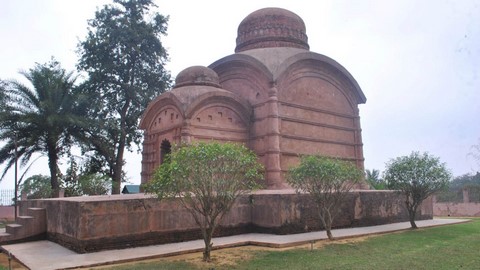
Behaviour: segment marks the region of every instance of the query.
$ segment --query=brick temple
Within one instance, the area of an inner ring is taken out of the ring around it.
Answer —
[[[315,207],[311,204],[308,194],[298,194],[285,183],[283,175],[299,158],[300,154],[320,154],[352,161],[361,169],[364,163],[358,105],[364,103],[366,99],[357,83],[347,70],[330,58],[310,51],[304,23],[300,17],[289,11],[277,8],[267,8],[252,12],[239,25],[235,53],[212,63],[209,67],[197,66],[187,68],[178,74],[172,90],[159,96],[150,103],[141,120],[141,127],[145,133],[142,164],[142,183],[148,182],[153,172],[175,143],[212,140],[243,143],[255,151],[266,168],[266,188],[240,197],[221,221],[214,237],[248,233],[289,234],[323,230]],[[6,232],[0,235],[0,244],[42,239],[47,239],[81,253],[101,250],[177,242],[202,238],[201,233],[193,218],[177,199],[159,201],[151,195],[141,193],[128,195],[89,196],[20,201],[20,215],[14,224],[6,225]],[[360,186],[351,191],[339,207],[340,212],[333,224],[333,228],[367,226],[408,221],[408,213],[404,206],[405,196],[395,191],[366,190]],[[417,219],[431,219],[433,215],[432,199],[426,199],[417,212]]]
[[[291,166],[297,163],[301,154],[320,154],[352,161],[362,170],[364,165],[360,121],[358,105],[367,102],[363,92],[351,74],[335,60],[321,54],[310,51],[304,22],[297,14],[281,8],[264,8],[251,13],[239,24],[235,53],[213,62],[209,67],[199,66],[188,67],[179,73],[172,90],[160,95],[150,103],[141,120],[140,128],[145,131],[144,135],[141,182],[145,183],[149,181],[155,168],[159,166],[172,145],[186,142],[211,140],[244,143],[256,153],[266,169],[266,189],[289,188],[282,176]]]

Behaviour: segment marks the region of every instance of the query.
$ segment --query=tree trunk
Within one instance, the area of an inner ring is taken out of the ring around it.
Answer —
[[[328,239],[330,240],[334,240],[334,238],[331,232],[331,229],[327,229],[326,231]]]
[[[418,228],[415,222],[415,220],[416,212],[417,208],[415,204],[414,206],[408,207],[409,217],[409,219],[411,226],[412,229],[416,229]]]
[[[114,165],[113,171],[112,188],[112,194],[120,194],[122,176],[123,166],[123,162],[124,142],[122,146],[119,143],[117,151],[116,161]]]
[[[120,194],[122,177],[123,167],[123,159],[125,147],[126,138],[126,134],[124,125],[122,123],[121,128],[120,137],[118,142],[116,155],[115,162],[113,170],[112,189],[112,194]]]
[[[205,247],[203,254],[203,261],[208,262],[212,261],[211,260],[211,252],[213,244],[211,241],[213,233],[213,229],[211,228],[207,228],[206,231],[204,239]]]
[[[334,240],[334,238],[331,232],[331,228],[332,224],[330,216],[327,210],[324,210],[323,216],[321,212],[320,215],[320,219],[326,231],[327,236],[329,240]]]
[[[47,143],[48,158],[48,162],[51,179],[52,195],[52,197],[56,197],[55,198],[59,197],[59,191],[58,169],[57,165],[58,157],[56,150],[56,146],[55,144]]]
[[[334,240],[334,238],[331,232],[332,224],[332,220],[331,215],[329,211],[326,211],[326,221],[325,219],[326,230],[327,236],[329,240]]]
[[[120,131],[116,159],[114,167],[112,189],[112,194],[120,194],[122,176],[123,168],[123,157],[125,148],[126,140],[126,121],[127,113],[130,103],[129,98],[124,105],[120,114]]]

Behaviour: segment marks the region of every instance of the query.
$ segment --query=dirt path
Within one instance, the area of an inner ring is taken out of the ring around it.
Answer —
[[[165,261],[174,262],[181,262],[179,261],[190,263],[201,269],[208,269],[218,267],[222,267],[222,268],[235,265],[239,262],[249,260],[254,257],[256,252],[261,251],[281,251],[295,249],[320,249],[329,244],[333,243],[337,244],[361,242],[373,236],[365,236],[361,237],[337,240],[332,242],[327,240],[318,241],[313,244],[307,244],[284,248],[274,248],[254,246],[246,246],[220,249],[212,251],[212,262],[206,263],[202,261],[202,252],[191,253],[180,255],[147,260],[142,260],[142,262],[148,263],[149,262]],[[123,266],[136,264],[141,261],[133,261],[128,263],[116,264],[98,267],[90,267],[86,269],[105,269],[117,266]]]

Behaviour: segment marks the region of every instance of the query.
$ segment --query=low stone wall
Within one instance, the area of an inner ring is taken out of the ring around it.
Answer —
[[[21,201],[20,213],[29,207],[42,207],[47,209],[47,238],[78,252],[82,253],[108,249],[155,244],[178,242],[201,238],[200,232],[192,217],[176,200],[160,201],[148,195],[136,194],[132,195],[119,195],[65,198]],[[306,194],[298,195],[291,190],[264,190],[240,197],[232,209],[223,219],[214,236],[222,236],[253,232],[265,232],[277,234],[288,234],[320,230],[324,228],[319,222],[315,208],[310,202]],[[388,191],[356,191],[350,193],[344,201],[334,223],[334,228],[376,225],[409,220],[404,204],[404,197],[396,192]],[[427,199],[419,210],[418,219],[429,219],[433,218],[432,201]]]
[[[3,220],[11,221],[15,220],[15,216],[14,214],[15,210],[14,206],[0,206],[0,220],[5,221]]]
[[[480,203],[467,202],[467,203],[461,202],[463,203],[456,203],[452,202],[444,203],[435,202],[433,205],[433,212],[435,216],[441,216],[464,217],[480,217]]]
[[[480,217],[480,202],[470,202],[470,196],[468,188],[464,188],[462,192],[463,202],[438,202],[436,196],[433,197],[433,212],[435,216],[444,216],[465,217]]]

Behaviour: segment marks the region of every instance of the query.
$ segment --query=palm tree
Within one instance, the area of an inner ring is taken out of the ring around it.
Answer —
[[[27,72],[20,72],[31,84],[32,88],[17,81],[7,81],[1,88],[5,101],[4,105],[0,110],[0,141],[5,143],[0,149],[0,164],[7,163],[0,180],[4,177],[6,173],[15,163],[17,156],[23,165],[27,164],[34,153],[47,154],[50,179],[54,196],[58,196],[59,186],[60,187],[58,162],[60,157],[69,152],[73,141],[73,137],[84,122],[80,112],[85,105],[73,89],[77,77],[71,72],[66,72],[54,58],[48,64],[37,64]]]
[[[367,169],[365,172],[366,174],[366,179],[367,181],[373,188],[377,190],[381,190],[386,189],[386,187],[385,182],[381,179],[380,175],[380,171],[376,169],[371,170]]]

